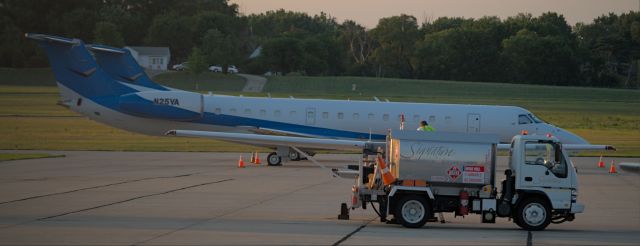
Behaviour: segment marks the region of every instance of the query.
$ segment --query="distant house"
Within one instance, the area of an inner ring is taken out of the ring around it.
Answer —
[[[123,47],[129,50],[134,58],[138,63],[141,66],[147,69],[154,70],[160,70],[165,71],[170,60],[170,51],[168,47],[154,47],[132,46]]]

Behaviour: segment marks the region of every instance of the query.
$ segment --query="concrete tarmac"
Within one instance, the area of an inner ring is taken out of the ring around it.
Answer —
[[[482,224],[478,215],[454,218],[452,214],[445,214],[446,224],[428,223],[424,228],[412,229],[381,223],[372,209],[351,211],[351,221],[337,220],[340,203],[349,201],[352,180],[331,177],[328,170],[316,166],[309,161],[289,162],[280,167],[257,166],[248,162],[249,154],[244,154],[247,168],[236,168],[239,153],[157,153],[135,152],[90,152],[80,151],[62,152],[38,151],[36,152],[61,153],[67,157],[0,162],[0,245],[227,245],[231,244],[252,245],[280,245],[285,244],[340,245],[445,245],[637,245],[640,240],[640,174],[619,169],[617,174],[608,174],[608,168],[597,168],[598,158],[572,158],[579,171],[580,190],[578,200],[586,205],[586,212],[578,215],[574,222],[550,225],[545,231],[528,233],[506,219],[500,217],[496,224]],[[342,167],[347,164],[357,164],[358,155],[319,154],[316,159],[328,167]],[[615,158],[616,162],[640,162],[637,158]],[[506,157],[499,157],[499,169],[503,170],[507,164]]]

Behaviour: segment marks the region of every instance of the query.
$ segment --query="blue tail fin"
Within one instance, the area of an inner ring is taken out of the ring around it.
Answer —
[[[102,69],[97,64],[81,40],[40,34],[33,34],[29,33],[24,36],[35,41],[45,50],[57,82],[83,96],[83,97],[92,98],[110,96],[118,96],[126,93],[133,92],[133,90],[115,81]]]
[[[88,47],[94,54],[98,64],[113,78],[124,82],[159,90],[169,90],[162,86],[161,86],[150,79],[141,66],[134,59],[129,50],[101,45],[88,45]]]

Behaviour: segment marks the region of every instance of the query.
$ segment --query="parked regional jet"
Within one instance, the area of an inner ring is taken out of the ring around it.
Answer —
[[[408,130],[415,130],[421,120],[426,120],[439,131],[498,134],[502,143],[509,143],[512,137],[524,130],[538,134],[551,134],[563,141],[566,149],[579,150],[606,149],[610,146],[592,145],[577,135],[542,121],[530,112],[520,107],[475,105],[339,100],[244,97],[211,94],[207,95],[165,87],[154,83],[134,60],[128,50],[98,45],[85,46],[81,40],[38,34],[26,34],[27,38],[35,40],[46,52],[59,87],[63,105],[96,121],[125,130],[152,135],[172,135],[210,138],[268,147],[276,149],[267,159],[269,165],[279,165],[283,159],[298,160],[318,149],[359,149],[368,141],[383,141],[389,128],[397,128],[402,122]],[[500,148],[509,148],[501,144]]]

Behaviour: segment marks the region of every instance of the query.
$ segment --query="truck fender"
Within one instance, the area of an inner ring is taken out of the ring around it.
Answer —
[[[420,194],[424,195],[425,193],[428,198],[428,202],[431,203],[435,198],[431,189],[431,187],[426,187],[404,186],[392,186],[388,194],[387,204],[386,208],[387,210],[387,214],[393,214],[395,209],[395,201],[398,200],[394,198],[394,195],[398,195],[398,199],[402,199],[402,195],[397,194],[405,194],[409,193],[414,194]]]
[[[393,186],[390,191],[388,197],[393,197],[397,192],[402,191],[410,191],[418,193],[421,192],[426,192],[430,200],[434,200],[435,198],[431,189],[431,187],[424,187],[406,186]]]
[[[513,200],[513,208],[516,208],[517,208],[520,203],[521,202],[530,197],[535,196],[539,197],[545,200],[549,206],[551,206],[551,202],[548,197],[547,194],[542,191],[536,190],[520,190],[516,192],[518,193],[517,200]],[[511,210],[515,213],[515,209]]]

